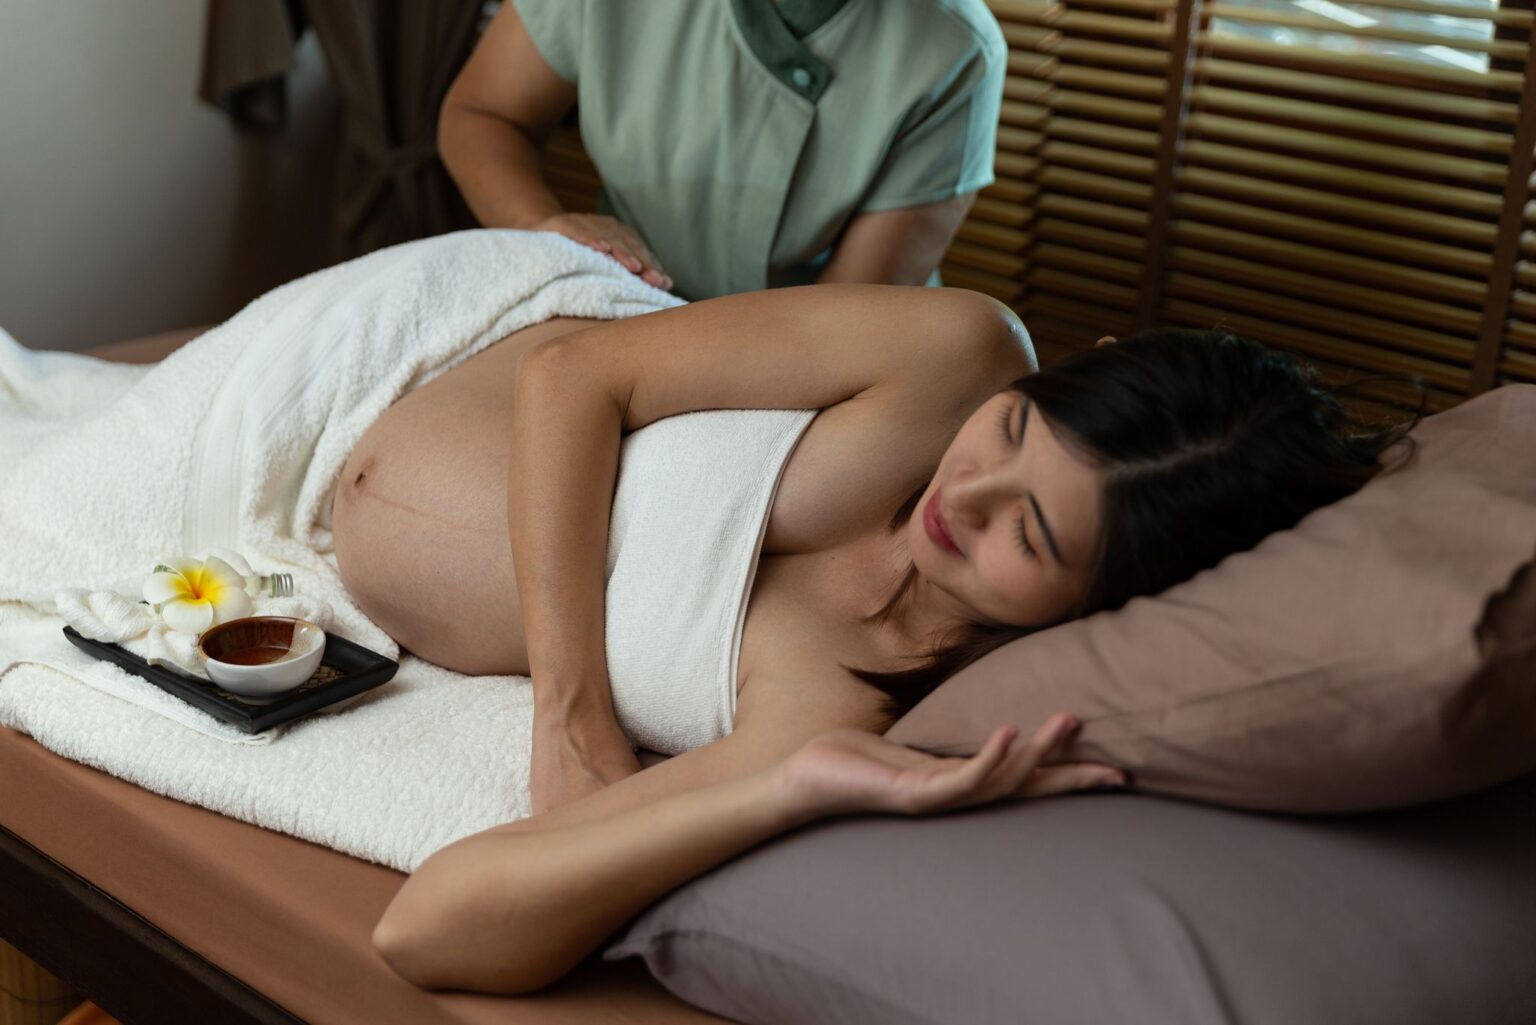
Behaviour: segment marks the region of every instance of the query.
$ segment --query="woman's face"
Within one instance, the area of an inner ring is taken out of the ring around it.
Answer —
[[[910,558],[922,576],[985,621],[995,624],[1038,626],[1053,623],[1068,615],[1084,597],[1093,575],[1092,558],[1101,518],[1103,473],[1056,436],[1052,428],[1022,394],[1008,389],[979,406],[955,436],[906,527]]]

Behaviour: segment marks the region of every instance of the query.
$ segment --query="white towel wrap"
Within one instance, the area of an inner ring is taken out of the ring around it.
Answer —
[[[718,410],[677,415],[658,421],[625,438],[612,513],[607,562],[607,658],[616,712],[626,734],[646,748],[670,755],[689,750],[730,734],[734,721],[738,656],[747,605],[774,496],[789,455],[816,413],[804,410]]]

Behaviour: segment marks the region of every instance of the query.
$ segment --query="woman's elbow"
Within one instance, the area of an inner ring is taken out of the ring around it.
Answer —
[[[524,871],[518,885],[509,885],[496,867],[510,858],[499,844],[494,849],[481,842],[461,841],[434,854],[409,877],[372,931],[372,944],[386,963],[406,981],[427,990],[465,990],[503,994],[529,993],[555,982],[580,961],[564,956],[550,943],[549,908],[539,898],[537,886],[522,885],[538,877],[536,872]]]
[[[422,946],[409,929],[401,925],[387,915],[375,926],[371,937],[374,948],[395,973],[418,987],[429,989],[435,988],[435,977],[432,967],[421,955]]]
[[[427,936],[386,917],[373,929],[372,942],[382,959],[403,979],[424,990],[459,990],[506,995],[520,995],[535,992],[552,984],[565,975],[575,965],[559,963],[541,955],[536,944],[529,944],[523,949],[505,951],[493,964],[475,964],[466,958],[475,945],[460,937],[457,942],[441,937]]]

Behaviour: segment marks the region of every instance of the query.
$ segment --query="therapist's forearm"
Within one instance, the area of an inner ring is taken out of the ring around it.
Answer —
[[[565,210],[545,183],[539,146],[523,128],[501,117],[463,105],[449,105],[444,108],[439,128],[438,141],[441,157],[477,220],[484,226],[526,229]]]
[[[845,227],[828,262],[818,277],[818,283],[860,283],[910,285],[924,285],[938,267],[974,200],[975,193],[968,194],[922,206],[856,214]]]

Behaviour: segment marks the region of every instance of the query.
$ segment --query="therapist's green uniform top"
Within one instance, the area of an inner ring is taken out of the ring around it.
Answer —
[[[993,181],[993,153],[1007,54],[1001,30],[981,0],[671,0],[514,0],[527,31],[551,70],[577,86],[582,139],[604,182],[604,210],[638,230],[686,299],[813,282],[847,221],[857,213],[924,205],[980,189]]]

